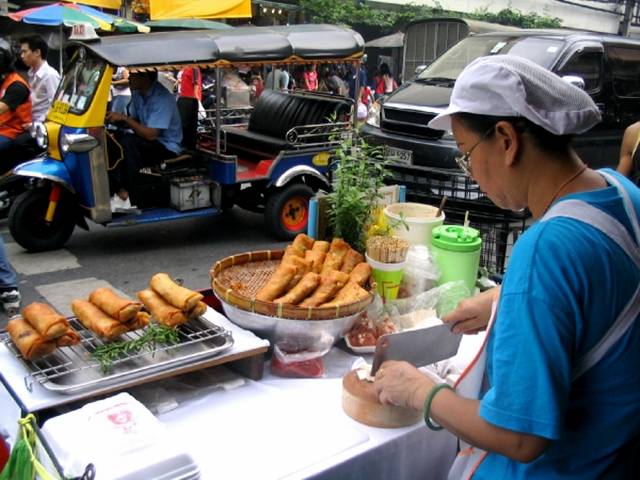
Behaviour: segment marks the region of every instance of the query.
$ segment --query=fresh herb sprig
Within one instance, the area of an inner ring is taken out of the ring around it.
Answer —
[[[93,354],[93,358],[99,362],[103,373],[106,373],[111,367],[114,361],[122,355],[136,354],[145,350],[153,352],[158,344],[168,345],[177,343],[179,340],[179,334],[177,330],[163,325],[150,324],[139,338],[134,340],[114,342],[102,345],[96,348]]]
[[[382,148],[367,144],[355,131],[352,139],[342,139],[335,150],[331,165],[332,171],[332,190],[328,195],[328,219],[334,235],[342,238],[350,244],[357,250],[363,252],[366,247],[366,230],[372,219],[372,215],[382,196],[380,189],[391,175],[383,158]]]

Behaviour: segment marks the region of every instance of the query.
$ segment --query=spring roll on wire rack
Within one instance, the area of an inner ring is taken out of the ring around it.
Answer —
[[[138,298],[142,301],[153,317],[160,323],[168,327],[175,327],[186,322],[187,318],[183,312],[183,311],[175,307],[154,291],[150,289],[146,289],[137,293]]]
[[[89,301],[98,307],[104,312],[115,319],[123,323],[131,321],[142,308],[142,304],[139,302],[120,297],[108,288],[98,288],[90,293],[89,297]]]
[[[23,318],[46,340],[52,340],[63,335],[67,330],[69,326],[67,319],[47,304],[34,302],[23,308],[22,313]]]
[[[55,341],[48,341],[41,335],[23,318],[18,316],[10,320],[7,325],[7,330],[11,339],[22,355],[27,360],[35,360],[44,356],[54,351],[56,347]]]
[[[88,329],[92,331],[101,337],[110,340],[115,338],[129,330],[125,323],[124,324],[116,320],[105,313],[91,302],[78,299],[72,301],[71,306],[72,310],[80,322]]]
[[[199,293],[181,286],[174,282],[168,274],[164,273],[158,273],[152,276],[150,283],[150,287],[154,291],[170,304],[182,311],[190,311],[203,299],[203,295]]]

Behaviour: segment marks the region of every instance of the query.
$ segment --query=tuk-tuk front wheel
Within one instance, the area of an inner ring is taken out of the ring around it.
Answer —
[[[9,214],[9,229],[16,242],[28,251],[46,251],[60,248],[67,242],[75,227],[75,213],[72,208],[72,201],[67,191],[63,190],[57,205],[52,222],[47,222],[45,218],[49,204],[49,197],[51,190],[47,188],[37,188],[25,192],[18,196],[12,205]]]
[[[306,185],[298,183],[289,185],[278,192],[269,196],[265,209],[265,219],[267,228],[272,235],[281,240],[292,240],[297,234],[306,232],[307,228],[309,213],[309,200],[314,195],[314,191]]]

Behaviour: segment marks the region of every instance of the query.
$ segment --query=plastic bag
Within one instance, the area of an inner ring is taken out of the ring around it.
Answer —
[[[438,317],[442,317],[456,308],[460,300],[470,297],[469,290],[462,281],[457,281],[453,282],[449,282],[411,297],[388,301],[385,305],[386,312],[393,316],[403,315],[420,310],[430,310],[435,309]]]
[[[360,120],[365,120],[367,116],[368,111],[367,106],[360,102],[358,102],[357,107],[357,119]]]
[[[402,282],[398,296],[402,298],[412,297],[435,287],[440,275],[439,269],[431,253],[427,247],[423,245],[415,245],[410,247],[407,253],[406,265],[404,269],[404,273]]]
[[[323,357],[331,348],[316,351],[304,350],[296,352],[286,351],[276,344],[274,347],[273,355],[271,361],[271,372],[275,375],[283,377],[300,378],[316,378],[325,376],[325,370],[322,356]]]

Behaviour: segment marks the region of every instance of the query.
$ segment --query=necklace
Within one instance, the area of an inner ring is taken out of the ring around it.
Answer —
[[[580,176],[587,168],[587,164],[582,164],[581,168],[574,174],[570,178],[563,182],[555,192],[550,200],[542,212],[541,216],[543,216],[556,199],[557,197],[564,188]]]

